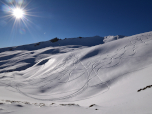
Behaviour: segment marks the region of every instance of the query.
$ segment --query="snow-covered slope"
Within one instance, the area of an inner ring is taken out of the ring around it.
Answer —
[[[152,113],[151,107],[152,105],[151,101],[152,88],[151,90],[152,80],[151,72],[152,68],[152,32],[148,32],[128,37],[117,36],[99,37],[98,36],[91,38],[71,39],[61,40],[51,45],[47,42],[41,43],[35,46],[34,44],[22,46],[19,46],[15,48],[5,48],[1,49],[0,58],[0,91],[2,92],[0,95],[0,99],[7,100],[52,103],[52,102],[61,103],[61,102],[68,103],[69,102],[78,104],[82,106],[89,106],[92,104],[96,104],[89,108],[97,109],[97,107],[100,111],[95,113],[102,113],[106,114],[121,113],[132,114],[139,113]]]
[[[74,38],[61,40],[52,43],[51,41],[41,42],[33,44],[26,45],[13,47],[1,48],[0,51],[0,73],[2,72],[15,71],[13,70],[18,71],[24,70],[27,68],[32,66],[40,60],[44,58],[49,57],[52,55],[53,55],[70,52],[76,50],[80,49],[97,45],[102,44],[103,44],[106,37],[105,38],[98,36],[93,36],[95,37]],[[119,37],[123,38],[123,36],[111,36],[114,37]],[[117,39],[111,39],[111,41],[115,40]]]

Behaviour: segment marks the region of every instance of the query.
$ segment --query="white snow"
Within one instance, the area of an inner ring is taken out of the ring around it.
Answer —
[[[119,114],[117,113],[126,114],[148,114],[152,113],[152,98],[151,100],[152,89],[150,85],[152,85],[152,78],[151,74],[152,66],[152,32],[148,32],[128,37],[120,36],[115,36],[99,37],[99,36],[83,38],[79,38],[60,40],[58,42],[52,43],[50,41],[27,45],[4,48],[0,49],[0,114],[8,114],[6,113],[17,114],[24,113],[32,114],[34,113],[39,114],[43,113],[48,114],[52,113],[57,114],[65,113],[69,114],[73,113],[75,114],[79,113],[82,114],[86,113],[91,114]],[[141,92],[137,90],[142,89]]]

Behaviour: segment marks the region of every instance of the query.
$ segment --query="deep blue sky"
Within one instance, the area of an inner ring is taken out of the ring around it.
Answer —
[[[22,45],[27,44],[34,43],[42,41],[46,41],[56,37],[63,39],[65,38],[80,37],[78,36],[86,37],[98,35],[100,36],[117,35],[124,35],[129,36],[141,33],[146,32],[152,31],[152,0],[24,0],[24,4],[28,6],[24,9],[28,10],[28,14],[32,15],[34,16],[26,16],[27,20],[26,19],[27,26],[17,21],[13,28],[14,18],[10,20],[4,16],[8,15],[8,12],[4,11],[4,3],[10,5],[7,1],[9,0],[1,0],[0,7],[1,7],[0,12],[0,48],[3,47]]]

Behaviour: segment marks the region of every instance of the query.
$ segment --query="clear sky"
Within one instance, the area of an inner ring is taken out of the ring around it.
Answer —
[[[0,0],[0,48],[3,47],[15,46],[45,41],[49,40],[55,37],[61,38],[62,39],[82,36],[83,37],[87,37],[99,35],[99,36],[118,35],[124,35],[129,36],[141,33],[146,32],[152,31],[152,0]],[[24,17],[20,19],[15,19],[17,18],[12,15],[13,7],[19,7],[24,8]]]

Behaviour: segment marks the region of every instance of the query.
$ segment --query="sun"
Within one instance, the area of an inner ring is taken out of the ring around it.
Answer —
[[[13,16],[17,19],[22,19],[23,18],[25,13],[23,9],[19,8],[14,8],[12,12]]]
[[[20,33],[21,34],[27,33],[25,32],[28,31],[32,34],[31,29],[33,30],[32,26],[30,25],[34,24],[35,26],[35,23],[31,21],[32,17],[36,17],[38,16],[34,14],[36,13],[30,12],[32,11],[36,8],[32,7],[30,7],[30,1],[32,0],[29,0],[29,3],[28,0],[3,0],[6,2],[4,2],[1,0],[0,1],[1,4],[2,2],[2,10],[4,13],[2,14],[3,16],[0,16],[0,18],[4,19],[4,22],[10,23],[12,25],[12,29],[11,33],[13,33],[12,37],[16,34]],[[1,21],[0,19],[0,23],[1,25]],[[0,14],[1,15],[1,12]]]

